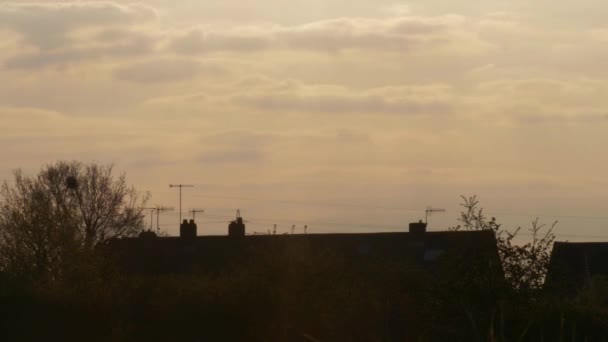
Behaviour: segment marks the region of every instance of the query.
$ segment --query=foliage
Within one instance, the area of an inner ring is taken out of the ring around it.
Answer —
[[[553,230],[557,221],[549,227],[539,222],[538,218],[533,221],[529,230],[531,241],[521,245],[514,243],[515,239],[521,231],[521,226],[513,231],[505,230],[497,221],[495,217],[487,218],[479,204],[476,196],[467,197],[461,196],[463,200],[461,204],[464,209],[459,220],[462,224],[450,229],[453,230],[490,230],[494,232],[496,237],[498,250],[506,280],[511,289],[521,292],[530,292],[541,288],[549,265],[550,253],[555,237]]]
[[[82,257],[81,253],[91,253],[96,245],[114,237],[131,236],[142,230],[144,217],[141,209],[148,196],[141,197],[134,188],[128,186],[124,175],[114,177],[112,165],[87,164],[61,161],[42,168],[37,176],[25,176],[21,170],[14,171],[14,183],[4,182],[0,188],[0,269],[13,274],[37,278],[58,279],[67,268],[73,266],[75,259]]]

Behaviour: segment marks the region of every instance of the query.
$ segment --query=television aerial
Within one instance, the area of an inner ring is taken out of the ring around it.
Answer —
[[[428,224],[428,217],[434,213],[440,212],[444,212],[447,211],[443,208],[433,208],[432,206],[428,206],[425,211],[425,223]]]

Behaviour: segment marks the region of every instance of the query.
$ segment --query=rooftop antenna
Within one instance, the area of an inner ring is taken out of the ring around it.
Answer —
[[[182,221],[182,188],[186,187],[191,188],[195,186],[193,185],[189,185],[179,184],[175,185],[171,184],[168,186],[171,188],[179,188],[179,200],[180,198],[179,205],[179,221],[180,225]]]
[[[433,208],[432,206],[428,206],[425,211],[425,223],[428,224],[428,219],[429,215],[431,215],[436,212],[445,212],[445,209],[441,208]]]
[[[202,209],[192,209],[191,208],[190,213],[192,213],[192,218],[195,222],[196,218],[196,214],[199,213],[203,213],[206,211]]]
[[[156,210],[157,222],[157,234],[160,235],[160,230],[159,217],[161,212],[170,211],[174,211],[174,208],[172,207],[158,206],[154,209]]]
[[[144,210],[150,210],[151,219],[150,224],[150,229],[152,232],[153,226],[153,221],[154,213],[156,209],[155,207],[153,208],[141,208]]]

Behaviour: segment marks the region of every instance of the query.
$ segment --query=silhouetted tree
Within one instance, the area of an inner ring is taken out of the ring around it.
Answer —
[[[21,170],[14,171],[14,185],[5,181],[0,188],[0,268],[9,272],[31,276],[46,276],[57,277],[68,261],[79,251],[90,251],[99,243],[115,237],[135,235],[142,230],[144,216],[141,210],[149,196],[142,196],[132,187],[127,185],[125,175],[114,177],[112,165],[86,164],[75,161],[70,162],[63,161],[43,167],[37,176],[25,176]]]
[[[450,229],[453,230],[490,230],[494,232],[496,237],[498,250],[506,280],[509,287],[520,292],[531,291],[542,287],[549,264],[552,245],[555,238],[553,231],[557,221],[547,228],[545,224],[540,223],[538,219],[533,220],[530,230],[531,242],[523,244],[516,244],[514,240],[521,230],[521,226],[513,231],[506,230],[497,222],[495,217],[487,218],[480,207],[476,196],[467,197],[461,196],[464,202],[460,204],[464,208],[459,219],[462,224]]]

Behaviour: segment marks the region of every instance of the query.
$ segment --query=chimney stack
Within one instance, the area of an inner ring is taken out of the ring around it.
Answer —
[[[245,236],[245,230],[246,228],[243,219],[239,216],[233,221],[229,224],[229,228],[228,235],[231,237],[240,237]]]
[[[423,234],[426,232],[427,224],[421,220],[419,222],[411,223],[409,225],[409,231],[410,233],[419,234]]]
[[[157,234],[151,230],[148,230],[140,232],[139,237],[140,239],[144,239],[148,240],[157,238]]]
[[[188,222],[187,218],[186,220],[185,218],[180,226],[180,237],[183,238],[191,239],[196,238],[197,234],[197,226],[193,219]]]

